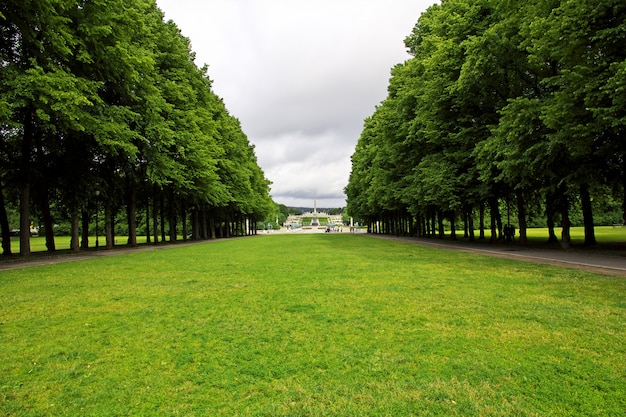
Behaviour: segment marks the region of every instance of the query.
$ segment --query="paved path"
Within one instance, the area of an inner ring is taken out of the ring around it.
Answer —
[[[436,238],[420,238],[398,237],[382,235],[368,235],[377,237],[419,244],[483,254],[490,256],[559,266],[569,268],[587,270],[611,275],[626,276],[626,249],[601,249],[595,248],[567,249],[529,246],[527,247],[515,244],[495,244],[472,242],[461,240],[454,241],[448,240],[440,240]]]

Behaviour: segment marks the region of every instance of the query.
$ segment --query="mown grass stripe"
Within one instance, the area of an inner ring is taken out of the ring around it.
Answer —
[[[626,407],[626,281],[619,278],[345,234],[341,235],[268,236],[181,247],[0,273],[0,412],[5,415],[251,415],[372,416],[449,415],[469,416],[620,415]]]

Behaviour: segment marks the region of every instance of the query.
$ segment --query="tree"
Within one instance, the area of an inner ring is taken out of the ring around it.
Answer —
[[[543,0],[529,2],[485,0],[480,1],[448,0],[428,9],[421,17],[405,43],[413,58],[394,68],[387,98],[367,121],[353,157],[353,170],[346,190],[349,212],[372,216],[398,206],[397,201],[415,216],[439,217],[440,229],[442,215],[448,216],[453,224],[458,212],[471,222],[472,207],[489,205],[492,212],[492,238],[502,233],[498,201],[516,199],[521,238],[524,242],[529,203],[544,199],[551,239],[554,235],[552,228],[556,213],[561,213],[563,244],[569,243],[570,206],[579,198],[584,218],[587,244],[594,244],[592,204],[593,191],[612,187],[623,197],[624,181],[624,68],[624,5],[614,0],[587,0],[583,2]]]
[[[49,251],[55,249],[52,227],[54,215],[68,218],[72,225],[72,250],[79,250],[79,228],[83,229],[82,248],[87,246],[87,227],[94,208],[94,192],[99,192],[103,206],[107,247],[113,247],[116,213],[126,211],[130,246],[136,244],[138,207],[145,208],[147,223],[150,198],[155,220],[158,209],[163,219],[166,204],[170,227],[170,239],[175,241],[180,217],[185,231],[187,211],[200,221],[199,212],[209,207],[214,211],[230,206],[230,214],[239,220],[260,218],[270,209],[269,184],[258,164],[254,152],[237,121],[226,112],[224,104],[212,91],[206,67],[197,68],[189,42],[172,22],[163,22],[163,16],[153,0],[115,0],[104,2],[39,0],[26,4],[10,1],[0,6],[0,122],[0,153],[5,157],[0,164],[0,192],[19,193],[21,216],[21,254],[29,254],[29,234],[31,213],[43,218]],[[4,234],[10,233],[5,210],[0,210],[0,225]],[[4,253],[11,252],[5,244]]]
[[[552,63],[555,71],[543,81],[551,93],[544,106],[543,122],[552,129],[550,140],[560,144],[564,148],[571,160],[570,170],[562,180],[579,189],[585,224],[585,245],[595,244],[590,189],[602,184],[624,183],[624,152],[626,148],[623,135],[625,110],[623,96],[623,70],[626,59],[626,53],[621,46],[626,36],[626,5],[617,0],[585,0],[581,2],[562,1],[530,26],[529,37],[533,61]]]
[[[47,191],[44,174],[53,149],[58,149],[58,143],[67,131],[81,131],[85,129],[84,120],[89,120],[88,111],[97,99],[96,92],[97,82],[75,76],[69,69],[69,62],[73,59],[72,48],[77,41],[71,20],[63,14],[66,10],[76,6],[76,2],[65,2],[50,0],[39,0],[32,2],[5,2],[0,10],[5,19],[0,21],[2,37],[3,76],[2,91],[4,103],[9,103],[9,110],[18,135],[9,135],[8,139],[18,139],[20,152],[16,180],[20,185],[20,253],[27,256],[30,252],[31,183],[39,182],[42,196],[39,208],[49,213]],[[46,216],[45,231],[49,250],[54,250],[51,218]]]

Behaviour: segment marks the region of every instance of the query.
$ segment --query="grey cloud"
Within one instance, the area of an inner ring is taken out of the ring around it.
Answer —
[[[158,0],[158,4],[191,40],[199,66],[207,62],[215,92],[223,98],[230,112],[239,119],[249,139],[255,146],[259,163],[273,185],[271,194],[276,202],[288,205],[310,207],[314,199],[318,200],[318,207],[333,207],[346,205],[343,190],[348,180],[350,169],[350,158],[362,129],[363,121],[385,97],[391,68],[408,58],[403,43],[421,14],[434,0],[356,0],[301,2],[290,0],[213,0],[209,2],[198,0]]]

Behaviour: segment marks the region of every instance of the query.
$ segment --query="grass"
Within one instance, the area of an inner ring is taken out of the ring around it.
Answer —
[[[615,243],[626,243],[626,227],[596,226],[594,230],[594,233],[598,243],[610,244]],[[527,236],[531,242],[540,243],[546,242],[548,238],[548,228],[529,228],[527,231]],[[581,245],[584,243],[584,227],[572,227],[570,231],[572,244]],[[561,228],[555,228],[555,233],[560,241],[561,237]],[[516,231],[518,237],[520,231]]]
[[[34,236],[30,238],[31,252],[42,252],[47,251],[45,236]],[[69,250],[70,246],[70,236],[55,236],[55,244],[57,250]],[[18,254],[20,249],[20,242],[19,237],[11,237],[12,245],[12,251],[14,254]],[[115,241],[115,245],[119,246],[123,246],[127,244],[128,238],[127,236],[116,236]],[[89,248],[95,248],[96,244],[96,239],[94,235],[89,238]],[[104,247],[106,244],[106,240],[104,236],[100,236],[98,242],[100,247]],[[146,236],[137,236],[137,243],[142,244],[146,242]]]
[[[10,416],[66,415],[71,416],[132,415],[329,416],[622,416],[626,407],[626,287],[625,279],[347,234],[263,236],[156,250],[0,273],[0,414]]]

